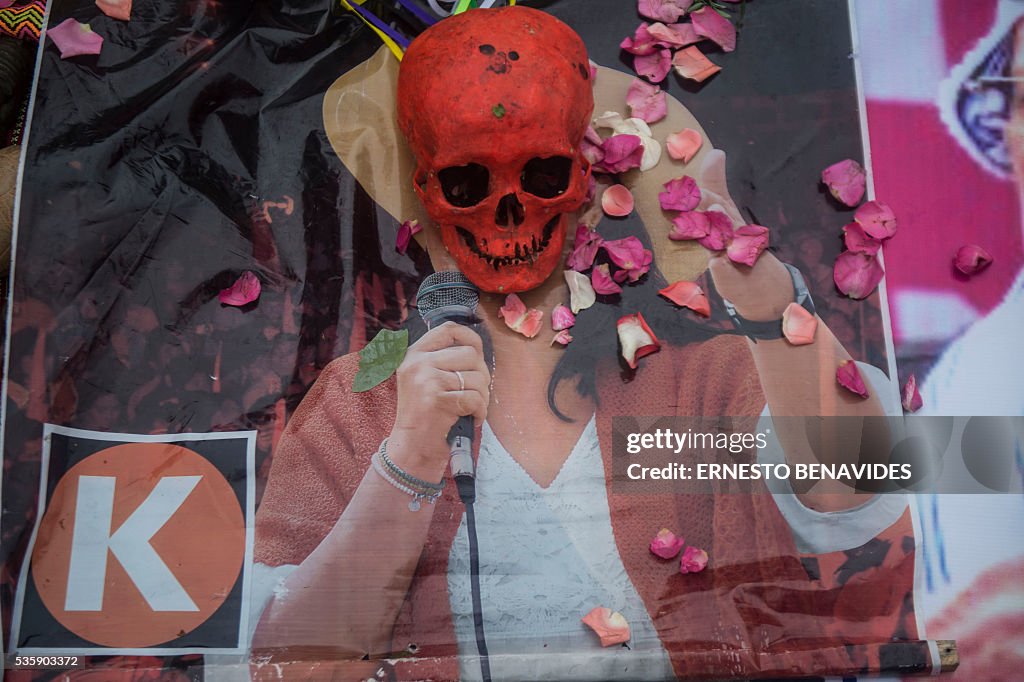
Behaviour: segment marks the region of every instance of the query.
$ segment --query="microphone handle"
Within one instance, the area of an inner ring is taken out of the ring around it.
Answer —
[[[468,415],[459,418],[449,432],[447,441],[450,447],[450,467],[458,489],[460,497],[464,503],[469,504],[475,501],[475,471],[472,453],[472,448],[474,432],[472,416]]]

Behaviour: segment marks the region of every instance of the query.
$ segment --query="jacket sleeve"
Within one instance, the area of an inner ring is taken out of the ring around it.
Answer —
[[[370,463],[370,458],[393,424],[395,408],[395,377],[366,393],[353,393],[350,386],[358,368],[358,354],[350,354],[334,361],[325,368],[290,420],[274,453],[266,487],[256,517],[254,561],[271,566],[301,563],[319,544],[335,524],[353,495]]]

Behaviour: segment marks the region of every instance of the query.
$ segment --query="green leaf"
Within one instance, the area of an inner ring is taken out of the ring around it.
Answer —
[[[352,390],[356,392],[365,392],[379,385],[389,378],[397,369],[405,357],[408,346],[408,330],[395,331],[384,329],[379,332],[370,343],[365,346],[360,353],[359,369],[354,379]]]
[[[495,117],[501,119],[506,114],[506,110],[503,104],[499,103],[492,108],[492,112]]]

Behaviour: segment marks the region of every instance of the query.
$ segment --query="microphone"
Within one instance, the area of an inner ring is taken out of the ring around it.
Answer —
[[[476,321],[476,309],[479,302],[479,290],[461,272],[453,270],[435,272],[424,279],[417,293],[417,305],[420,314],[429,330],[450,320],[466,326]],[[450,466],[461,500],[468,505],[475,501],[475,469],[472,453],[474,432],[472,416],[461,416],[449,432],[447,440],[450,448]]]

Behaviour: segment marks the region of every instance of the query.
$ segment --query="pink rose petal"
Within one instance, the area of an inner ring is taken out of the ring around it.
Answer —
[[[916,412],[922,407],[923,401],[919,392],[915,375],[911,374],[908,378],[902,392],[902,405],[907,412]]]
[[[57,47],[61,55],[61,59],[81,55],[100,54],[103,42],[103,37],[93,31],[88,24],[82,24],[70,17],[55,27],[48,29],[46,33]]]
[[[596,293],[593,288],[589,277],[581,273],[574,270],[565,270],[563,273],[570,291],[570,306],[572,313],[577,314],[582,310],[589,308],[596,302]]]
[[[680,132],[671,134],[667,137],[666,144],[669,154],[673,159],[680,160],[687,164],[694,157],[704,143],[699,132],[693,129],[686,128]]]
[[[692,3],[692,0],[638,0],[638,11],[640,15],[648,18],[667,23],[673,23],[679,21],[679,18],[684,15]]]
[[[628,623],[621,613],[615,612],[608,608],[598,606],[593,609],[580,620],[598,635],[602,648],[628,642],[630,638],[630,629]]]
[[[637,313],[620,318],[617,323],[617,330],[623,356],[630,368],[636,369],[638,360],[645,356],[658,351],[661,346],[660,342],[646,323],[641,313]]]
[[[659,294],[663,296],[679,306],[688,308],[705,317],[710,317],[710,304],[708,298],[699,285],[693,282],[683,280],[674,283],[663,289],[659,290]]]
[[[667,114],[667,101],[665,92],[658,87],[640,79],[634,79],[627,92],[626,100],[631,112],[631,116],[652,123],[663,119]]]
[[[553,337],[549,345],[554,345],[556,342],[563,346],[567,346],[573,339],[568,329],[564,329],[557,332]]]
[[[605,158],[604,141],[592,126],[588,126],[585,136],[581,144],[581,151],[583,155],[592,165],[599,164]]]
[[[634,69],[638,75],[654,83],[660,82],[665,79],[672,67],[672,59],[671,50],[664,48],[658,48],[655,52],[649,55],[639,55],[634,58]]]
[[[703,37],[698,35],[692,24],[688,23],[665,24],[658,22],[648,25],[647,30],[647,35],[654,39],[654,46],[674,48],[681,48],[699,42]]]
[[[218,299],[222,304],[234,306],[244,306],[258,299],[261,293],[261,283],[258,277],[252,272],[247,270],[229,287],[220,291],[218,295]]]
[[[653,255],[651,251],[644,248],[642,243],[636,236],[630,236],[619,240],[605,241],[602,246],[608,254],[613,263],[620,268],[620,272],[624,273],[622,277],[617,276],[621,273],[616,273],[616,281],[623,281],[627,275],[631,282],[635,282],[648,272],[653,261]]]
[[[869,395],[865,384],[854,361],[850,360],[842,361],[836,371],[836,380],[842,387],[855,394],[866,399]]]
[[[557,331],[561,331],[572,327],[575,323],[575,315],[563,304],[558,304],[551,313],[552,330]]]
[[[96,4],[101,11],[108,16],[124,21],[129,21],[132,4],[132,0],[96,0]]]
[[[863,198],[866,186],[866,175],[862,165],[851,159],[846,159],[830,166],[821,172],[821,180],[828,188],[833,197],[845,205],[852,207],[856,206]]]
[[[658,194],[661,208],[665,210],[672,210],[686,212],[695,209],[701,201],[701,192],[693,178],[688,176],[670,180],[664,184],[665,191]]]
[[[704,7],[690,14],[693,26],[697,34],[708,38],[721,47],[724,52],[731,52],[735,50],[736,44],[736,30],[732,22],[727,19],[710,7]]]
[[[396,236],[396,250],[403,255],[405,254],[413,236],[423,230],[418,220],[404,221],[400,227]]]
[[[591,275],[591,282],[595,293],[603,295],[612,295],[620,293],[622,290],[620,285],[614,281],[609,272],[609,266],[606,264],[602,264],[593,268]]]
[[[860,253],[872,256],[876,256],[881,246],[881,242],[870,236],[858,222],[852,222],[843,227],[845,245],[848,250],[856,253]]]
[[[690,546],[685,549],[680,559],[680,573],[686,574],[689,573],[694,573],[702,571],[706,568],[709,556],[705,550]]]
[[[834,268],[834,280],[839,291],[853,299],[862,299],[870,295],[880,282],[885,272],[876,257],[850,251],[844,251],[836,260]]]
[[[697,211],[679,213],[672,221],[673,226],[669,234],[669,238],[675,241],[701,239],[707,237],[710,232],[710,221],[705,213]]]
[[[611,136],[603,142],[602,149],[604,153],[603,159],[594,166],[596,171],[609,173],[621,173],[640,166],[644,151],[642,138],[638,135],[620,134]]]
[[[968,244],[959,248],[954,258],[954,265],[960,272],[966,275],[972,275],[977,273],[986,268],[993,260],[992,256],[983,248],[974,244]]]
[[[571,270],[584,271],[590,268],[603,241],[602,237],[594,230],[591,230],[586,224],[578,224],[572,252],[568,256],[566,264]]]
[[[540,330],[543,316],[543,312],[537,309],[527,310],[526,306],[515,293],[507,295],[505,303],[499,310],[498,314],[505,322],[509,328],[529,338],[535,337]]]
[[[727,247],[727,256],[731,261],[749,266],[753,266],[756,261],[769,244],[769,228],[754,224],[750,224],[739,227],[733,234],[732,240]]]
[[[891,208],[886,204],[876,201],[870,201],[861,206],[856,212],[854,217],[855,221],[861,225],[867,234],[876,239],[883,241],[893,236],[897,230],[897,220]]]
[[[672,61],[673,66],[680,76],[701,83],[718,72],[722,69],[713,63],[695,46],[689,46],[677,52]]]
[[[704,211],[704,214],[709,222],[709,230],[707,236],[699,239],[698,243],[712,251],[721,251],[726,249],[732,241],[733,235],[733,224],[731,218],[723,212],[715,210]]]
[[[649,24],[645,23],[641,23],[636,30],[633,36],[624,38],[620,44],[620,48],[625,51],[637,56],[644,56],[652,54],[660,47],[665,47],[659,44],[656,38],[649,33]]]
[[[627,216],[633,211],[634,205],[634,199],[632,194],[628,188],[621,184],[617,184],[609,187],[604,191],[601,198],[602,208],[604,212],[610,216],[619,217]]]
[[[782,329],[785,337],[792,345],[806,345],[814,342],[816,330],[818,325],[817,317],[809,312],[802,306],[795,302],[791,302],[783,312],[782,321]]]
[[[684,538],[676,536],[673,532],[666,528],[662,528],[651,541],[650,546],[650,551],[657,556],[663,559],[672,559],[676,557],[683,548],[685,544]]]

